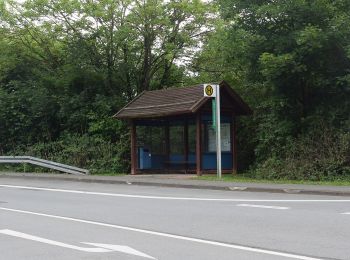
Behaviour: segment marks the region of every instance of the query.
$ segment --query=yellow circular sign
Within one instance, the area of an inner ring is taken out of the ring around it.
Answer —
[[[205,91],[206,95],[211,96],[213,95],[214,90],[212,86],[211,85],[207,85],[205,88]]]

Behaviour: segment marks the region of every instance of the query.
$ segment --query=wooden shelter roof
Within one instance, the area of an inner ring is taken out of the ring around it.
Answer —
[[[115,118],[122,119],[130,119],[147,118],[162,117],[185,114],[196,113],[211,97],[204,97],[203,92],[203,83],[195,86],[176,88],[172,88],[150,91],[144,91],[114,115]],[[220,84],[221,93],[224,91],[227,95],[233,111],[236,115],[248,115],[252,113],[252,111],[249,107],[233,89],[224,80]]]

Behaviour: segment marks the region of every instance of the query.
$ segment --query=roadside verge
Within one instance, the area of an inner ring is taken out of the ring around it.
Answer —
[[[195,189],[220,190],[224,191],[259,192],[294,194],[326,195],[331,196],[350,196],[350,186],[332,186],[312,185],[290,184],[278,184],[256,183],[225,182],[217,181],[193,180],[194,175],[167,175],[163,174],[147,175],[136,175],[108,176],[88,175],[80,176],[64,174],[23,173],[14,173],[2,172],[0,175],[0,180],[8,178],[46,180],[74,181],[79,182],[114,184],[151,186],[158,187],[184,188]]]

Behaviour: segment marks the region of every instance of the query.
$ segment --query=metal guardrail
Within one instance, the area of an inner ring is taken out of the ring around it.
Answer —
[[[59,163],[54,162],[33,157],[29,156],[0,156],[0,163],[26,163],[43,167],[59,171],[76,175],[89,174],[89,171],[85,169],[80,168]]]

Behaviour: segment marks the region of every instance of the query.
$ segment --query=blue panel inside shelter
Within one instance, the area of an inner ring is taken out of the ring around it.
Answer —
[[[139,168],[142,169],[150,169],[152,167],[151,158],[151,154],[148,148],[146,148],[140,147],[138,153],[139,151]]]
[[[216,153],[214,152],[206,152],[208,153],[203,153],[202,162],[202,167],[205,171],[206,170],[216,169],[217,163]],[[230,152],[222,152],[222,161],[221,166],[222,164],[222,169],[232,169],[232,153]]]
[[[170,157],[170,161],[175,162],[185,161],[185,156],[181,154],[171,154]]]
[[[155,169],[162,169],[164,167],[165,155],[162,155],[152,154],[152,160],[151,158],[152,167],[150,168]]]

